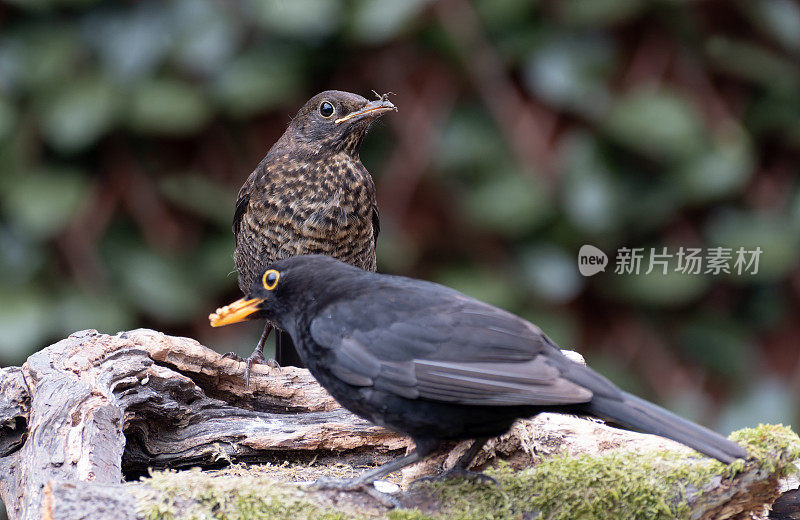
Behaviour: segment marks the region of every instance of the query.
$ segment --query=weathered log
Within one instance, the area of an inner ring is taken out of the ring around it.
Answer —
[[[11,518],[39,518],[43,489],[49,481],[120,483],[124,474],[138,475],[151,468],[221,465],[221,461],[264,459],[274,452],[343,452],[352,454],[352,460],[362,460],[357,451],[395,452],[406,449],[407,439],[354,417],[336,404],[304,369],[273,369],[268,379],[260,369],[249,390],[244,389],[239,363],[220,359],[218,354],[189,339],[168,337],[152,331],[138,330],[111,337],[91,331],[79,332],[31,356],[22,368],[3,369],[0,387],[4,392],[0,405],[0,424],[3,428],[0,491]],[[181,372],[189,373],[214,394],[236,396],[232,400],[254,409],[249,410],[206,395],[201,387]]]
[[[336,505],[356,517],[384,515],[384,506],[360,493],[303,492],[285,483],[311,480],[330,472],[353,474],[356,466],[373,464],[405,451],[409,444],[405,437],[375,426],[341,409],[304,369],[256,366],[248,389],[243,385],[243,363],[220,359],[219,354],[190,339],[171,337],[144,329],[108,336],[92,331],[79,332],[31,356],[23,366],[0,369],[0,492],[12,519],[124,518],[137,518],[176,506],[175,511],[229,508],[234,498],[250,506],[323,513]],[[672,472],[680,478],[666,483],[669,508],[692,511],[692,518],[731,518],[763,512],[778,494],[780,476],[800,454],[793,435],[779,429],[758,442],[746,438],[758,455],[734,471],[669,441],[610,428],[601,423],[546,413],[532,420],[520,421],[510,433],[490,443],[476,462],[483,468],[504,459],[511,468],[496,474],[508,489],[525,489],[546,519],[547,506],[541,499],[550,490],[533,487],[525,475],[535,472],[556,472],[559,479],[533,478],[550,482],[573,478],[580,487],[581,474],[596,470],[594,462],[633,473],[638,461],[650,472]],[[396,499],[405,505],[443,514],[453,507],[448,497],[460,484],[447,484],[442,487],[421,487]],[[150,469],[216,468],[239,462],[273,462],[272,466],[215,471],[157,474],[141,483],[124,481],[143,475]],[[462,446],[404,471],[403,483],[453,463]],[[486,491],[462,484],[463,496],[482,501]],[[513,515],[534,514],[519,504]],[[192,495],[190,483],[206,491]],[[577,464],[580,470],[570,477],[568,468]],[[649,489],[646,479],[636,484]]]

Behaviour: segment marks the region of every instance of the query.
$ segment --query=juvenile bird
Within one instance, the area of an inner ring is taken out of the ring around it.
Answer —
[[[209,317],[214,327],[255,318],[267,318],[289,333],[294,340],[300,356],[316,379],[343,407],[377,424],[411,435],[416,445],[416,451],[365,473],[355,479],[334,483],[339,489],[355,489],[419,460],[434,451],[443,439],[475,439],[470,449],[459,460],[454,472],[466,473],[468,465],[488,438],[506,433],[515,419],[547,411],[598,417],[622,427],[675,440],[724,463],[748,456],[742,447],[716,433],[624,391],[588,367],[569,360],[539,328],[517,316],[435,283],[363,271],[322,255],[292,257],[272,264],[253,284],[246,298],[220,309]]]
[[[373,102],[353,93],[332,90],[320,93],[309,100],[299,111],[283,134],[252,173],[239,191],[232,227],[235,238],[235,261],[240,289],[246,294],[255,280],[263,273],[265,266],[277,260],[301,254],[323,253],[361,268],[374,271],[376,267],[375,246],[379,231],[379,219],[373,179],[359,159],[359,147],[371,124],[383,114],[397,108],[383,95]],[[302,366],[288,336],[277,331],[276,336],[276,360],[278,364]],[[275,322],[268,322],[254,351],[247,361],[245,376],[248,385],[252,363],[264,362],[263,346]],[[231,352],[224,356],[241,359]]]

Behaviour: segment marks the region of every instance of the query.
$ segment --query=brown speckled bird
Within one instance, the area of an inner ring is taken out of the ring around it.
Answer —
[[[379,229],[379,220],[373,179],[360,160],[359,147],[372,122],[386,112],[397,109],[384,95],[373,101],[352,93],[331,90],[323,92],[310,99],[299,111],[279,140],[275,143],[239,191],[233,222],[236,247],[234,256],[240,289],[245,293],[250,289],[255,278],[263,273],[266,266],[280,259],[303,254],[324,254],[372,272],[376,269],[375,247]],[[276,337],[276,360],[278,364],[302,366],[288,335],[277,330]],[[248,386],[251,364],[264,361],[263,347],[273,325],[268,323],[252,355],[248,358],[245,374]],[[231,352],[225,356],[239,358]]]

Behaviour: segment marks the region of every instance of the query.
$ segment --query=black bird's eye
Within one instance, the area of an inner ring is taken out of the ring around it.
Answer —
[[[334,114],[335,110],[334,106],[328,101],[323,101],[319,107],[319,113],[325,118],[330,118]]]
[[[280,274],[277,270],[271,269],[265,272],[262,278],[262,283],[265,289],[270,290],[274,290],[280,278]]]

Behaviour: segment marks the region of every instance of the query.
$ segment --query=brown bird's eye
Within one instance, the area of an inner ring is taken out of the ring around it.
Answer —
[[[335,110],[334,106],[328,101],[323,101],[319,107],[319,112],[323,117],[328,118],[334,114]]]
[[[271,291],[276,287],[280,277],[280,273],[276,270],[272,269],[265,272],[262,278],[262,283],[264,288]]]

